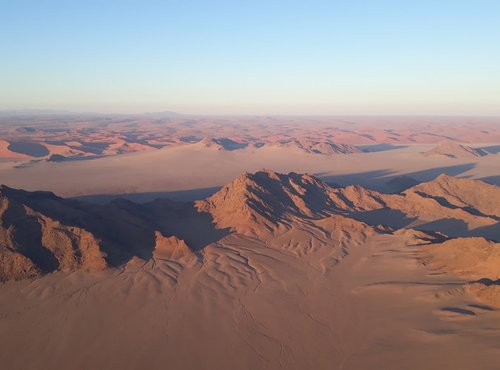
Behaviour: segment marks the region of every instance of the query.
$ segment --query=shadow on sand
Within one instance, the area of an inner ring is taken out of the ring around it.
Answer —
[[[482,178],[481,177],[481,181],[483,181],[490,184],[495,185],[496,185],[500,186],[500,175],[495,175],[497,176],[490,176]]]
[[[19,193],[18,197],[28,204],[30,208],[60,222],[64,225],[81,228],[90,232],[99,240],[101,248],[107,255],[107,261],[109,265],[114,267],[122,265],[135,256],[148,260],[152,257],[156,244],[155,232],[159,232],[166,237],[174,236],[185,241],[190,248],[195,251],[199,250],[229,234],[229,230],[216,228],[209,213],[199,212],[195,207],[194,203],[180,202],[175,202],[168,199],[159,199],[153,202],[143,203],[136,203],[123,199],[116,199],[106,204],[98,204],[72,199],[64,199],[56,197],[51,193],[41,192],[34,195]],[[41,246],[40,241],[30,239],[26,245]],[[40,231],[35,230],[26,234],[23,240],[32,235],[41,235]],[[22,230],[28,230],[29,224]],[[51,266],[47,265],[49,271]]]
[[[178,191],[154,192],[129,193],[113,194],[99,194],[80,196],[72,198],[72,199],[95,203],[104,204],[116,199],[125,199],[137,203],[146,203],[158,199],[167,198],[174,201],[183,202],[189,202],[206,198],[217,192],[222,187],[211,187],[207,188],[194,189]]]
[[[491,154],[495,154],[500,153],[500,145],[495,145],[491,146],[483,147],[479,148]]]
[[[405,145],[401,145],[387,144],[382,143],[382,144],[365,145],[357,146],[355,147],[364,152],[380,152],[394,150],[407,148],[409,146]]]
[[[399,192],[405,190],[396,188],[399,183],[403,187],[411,183],[415,184],[432,180],[441,174],[445,174],[453,176],[458,176],[474,168],[477,164],[473,163],[467,163],[458,165],[434,168],[402,174],[395,174],[395,171],[387,169],[383,170],[377,170],[358,173],[335,175],[328,173],[317,173],[314,175],[331,184],[338,184],[341,186],[345,186],[354,184],[361,185],[369,189],[390,193]],[[406,181],[394,181],[403,177]]]

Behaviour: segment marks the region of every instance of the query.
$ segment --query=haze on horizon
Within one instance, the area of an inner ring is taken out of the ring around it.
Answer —
[[[134,113],[166,110],[197,114],[362,114],[500,115],[500,30],[498,26],[499,2],[491,0],[467,1],[430,1],[408,2],[381,0],[373,1],[254,1],[250,2],[214,1],[38,1],[2,1],[0,12],[0,44],[4,52],[0,62],[0,110],[53,109],[114,113]]]

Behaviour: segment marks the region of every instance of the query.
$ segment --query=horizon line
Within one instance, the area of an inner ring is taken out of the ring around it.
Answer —
[[[467,118],[500,118],[500,114],[483,114],[479,113],[475,114],[436,113],[375,113],[371,114],[353,113],[293,113],[289,114],[281,113],[199,113],[180,112],[167,110],[160,111],[126,112],[75,111],[59,109],[46,109],[28,108],[26,109],[6,109],[0,110],[0,116],[17,115],[28,115],[32,116],[41,115],[108,115],[118,116],[120,115],[131,116],[155,115],[160,114],[175,116],[221,117],[263,117],[267,116],[276,117],[402,117],[440,117],[444,118],[448,117]]]

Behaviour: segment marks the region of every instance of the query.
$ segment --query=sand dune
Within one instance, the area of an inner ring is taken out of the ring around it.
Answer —
[[[28,154],[16,152],[11,150],[10,147],[10,143],[6,140],[4,140],[0,139],[0,156],[1,158],[12,159],[23,159],[32,158]]]
[[[222,150],[242,149],[247,146],[260,147],[264,145],[294,147],[307,153],[330,155],[355,153],[359,152],[358,146],[363,146],[365,151],[379,150],[383,146],[396,148],[415,143],[443,143],[427,154],[440,154],[452,157],[459,156],[468,157],[489,154],[486,150],[455,144],[460,141],[467,143],[500,143],[500,135],[495,119],[477,118],[471,121],[460,118],[433,118],[430,122],[409,118],[357,117],[353,118],[331,117],[220,117],[145,115],[75,115],[1,115],[0,120],[0,140],[8,141],[13,150],[0,150],[0,158],[7,159],[27,160],[39,158],[48,158],[52,155],[61,155],[70,159],[92,158],[96,156],[114,156],[134,152],[180,146],[200,141],[200,146]]]
[[[412,178],[417,183],[430,180],[442,173],[460,177],[483,178],[490,183],[499,184],[496,155],[492,155],[470,159],[452,159],[443,156],[422,158],[420,146],[410,146],[401,149],[367,153],[354,153],[343,159],[337,156],[309,154],[298,149],[267,146],[256,148],[252,146],[240,150],[226,151],[212,150],[191,144],[87,160],[51,162],[43,161],[17,166],[9,162],[0,162],[0,175],[3,182],[12,187],[30,190],[49,190],[66,197],[93,195],[106,195],[107,199],[119,197],[142,198],[148,200],[163,196],[184,200],[193,200],[203,198],[245,171],[257,171],[268,166],[282,172],[306,172],[314,174],[329,182],[342,185],[357,184],[380,191],[397,193],[415,184],[395,185],[391,180],[404,176]]]

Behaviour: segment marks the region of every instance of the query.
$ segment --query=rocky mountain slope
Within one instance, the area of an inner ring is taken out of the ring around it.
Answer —
[[[4,280],[36,277],[52,271],[96,271],[111,267],[119,267],[136,257],[148,262],[155,254],[174,260],[204,252],[207,246],[220,242],[231,236],[252,237],[273,248],[278,248],[313,261],[320,270],[325,271],[336,263],[353,247],[362,244],[370,235],[393,233],[399,229],[416,229],[437,240],[452,237],[478,236],[496,240],[500,239],[497,202],[500,192],[498,187],[473,180],[461,179],[443,175],[430,182],[417,185],[399,194],[384,194],[355,185],[344,187],[331,186],[313,176],[293,173],[281,174],[266,169],[255,173],[245,173],[208,198],[191,204],[161,200],[140,204],[118,199],[105,205],[99,205],[61,198],[49,192],[27,192],[2,186],[0,201],[0,278]]]
[[[87,271],[97,271],[106,268],[107,264],[99,240],[91,233],[80,227],[64,223],[45,214],[40,212],[37,207],[32,206],[42,199],[57,202],[58,198],[52,194],[40,192],[30,193],[13,189],[3,186],[0,190],[0,250],[2,262],[0,266],[0,278],[4,280],[11,278],[33,277],[43,273],[55,271],[71,271],[79,269]]]
[[[474,180],[463,178],[457,178],[443,174],[433,181],[415,186],[413,191],[423,196],[435,199],[446,206],[460,208],[473,213],[475,209],[483,215],[500,218],[500,199],[498,186],[488,184],[478,180]]]

